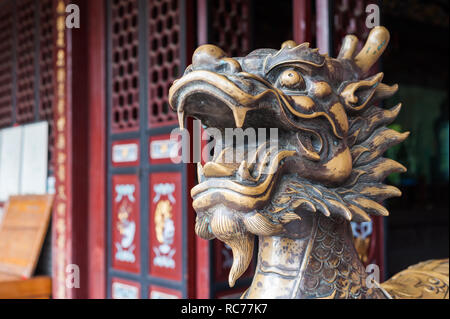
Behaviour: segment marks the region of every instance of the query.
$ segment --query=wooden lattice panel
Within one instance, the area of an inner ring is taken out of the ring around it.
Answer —
[[[365,10],[367,5],[375,1],[359,0],[337,0],[334,2],[333,27],[333,37],[334,57],[338,54],[341,46],[342,40],[347,34],[353,34],[357,36],[360,41],[359,46],[361,48],[370,31],[366,26],[366,14]]]
[[[153,1],[149,1],[149,83],[149,126],[162,125],[167,125],[176,123],[176,115],[169,107],[167,99],[169,89],[173,81],[179,76],[180,60],[180,47],[179,42],[180,34],[179,7],[178,0],[157,0]]]
[[[138,4],[137,0],[114,0],[111,6],[112,13],[111,18],[112,60],[112,97],[111,128],[114,133],[138,130],[139,126],[139,85],[138,52]]]
[[[36,2],[33,0],[23,0],[17,2],[17,82],[16,95],[17,99],[16,112],[16,121],[21,124],[33,121],[35,119],[34,110],[34,105],[35,101],[34,92],[35,85],[34,81],[35,77],[35,29],[35,6]]]
[[[210,42],[222,48],[228,54],[232,56],[242,56],[249,53],[250,47],[250,0],[237,0],[233,1],[225,0],[213,0],[208,2],[209,7],[211,29]]]
[[[12,123],[13,116],[12,99],[12,77],[13,71],[12,67],[13,59],[12,53],[13,41],[12,28],[13,30],[13,9],[11,3],[7,4],[3,4],[0,8],[0,128],[10,126]]]
[[[40,53],[39,57],[40,63],[39,108],[39,119],[48,121],[49,127],[49,158],[49,169],[52,170],[53,164],[54,127],[53,112],[53,93],[54,89],[53,84],[53,24],[54,19],[52,7],[52,0],[43,0],[39,1],[40,9]]]

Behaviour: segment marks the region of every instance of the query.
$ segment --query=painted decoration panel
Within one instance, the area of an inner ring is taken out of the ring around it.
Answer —
[[[112,299],[139,299],[141,296],[140,292],[141,288],[140,284],[137,282],[115,278],[112,279],[111,290],[111,295]]]
[[[132,140],[125,140],[117,141],[112,143],[111,157],[112,165],[115,167],[131,166],[139,164],[139,142],[136,138]]]
[[[140,273],[140,245],[139,240],[140,236],[139,208],[139,184],[137,175],[115,175],[112,179],[112,245],[112,265],[115,269],[137,273]]]
[[[180,155],[180,148],[179,144],[181,139],[171,139],[169,134],[163,134],[165,135],[152,136],[149,141],[149,160],[151,164],[172,164],[177,163],[181,160]]]
[[[177,290],[154,285],[149,286],[149,299],[181,299],[182,295],[181,291]]]
[[[162,172],[150,174],[150,210],[149,223],[150,243],[149,247],[150,251],[150,259],[149,263],[150,275],[175,280],[182,280],[182,205],[181,203],[182,177],[180,172]]]

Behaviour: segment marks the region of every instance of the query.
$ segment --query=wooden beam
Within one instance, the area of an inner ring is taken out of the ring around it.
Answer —
[[[50,277],[46,276],[38,276],[28,279],[9,279],[5,281],[0,282],[0,299],[47,299],[51,297],[52,286],[52,282]]]

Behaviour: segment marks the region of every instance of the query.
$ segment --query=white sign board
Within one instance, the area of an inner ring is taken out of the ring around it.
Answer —
[[[113,163],[120,163],[133,162],[138,160],[138,146],[135,142],[130,144],[122,144],[114,145],[112,149],[112,157]]]
[[[15,195],[19,194],[20,170],[22,143],[22,126],[8,128],[2,130],[2,141],[0,147],[0,201],[6,201],[10,195]]]
[[[133,286],[118,282],[113,282],[112,287],[112,298],[115,299],[138,299],[139,297],[139,291],[138,287]]]
[[[27,125],[23,127],[23,151],[21,165],[21,171],[20,194],[45,194],[46,192],[47,181],[48,145],[48,122],[39,122],[33,124]]]

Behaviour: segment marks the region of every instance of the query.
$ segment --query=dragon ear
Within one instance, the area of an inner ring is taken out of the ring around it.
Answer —
[[[346,107],[351,110],[358,111],[364,108],[372,98],[378,86],[381,82],[384,74],[381,72],[373,76],[356,82],[350,83],[346,85],[340,93],[340,95],[343,99]]]

